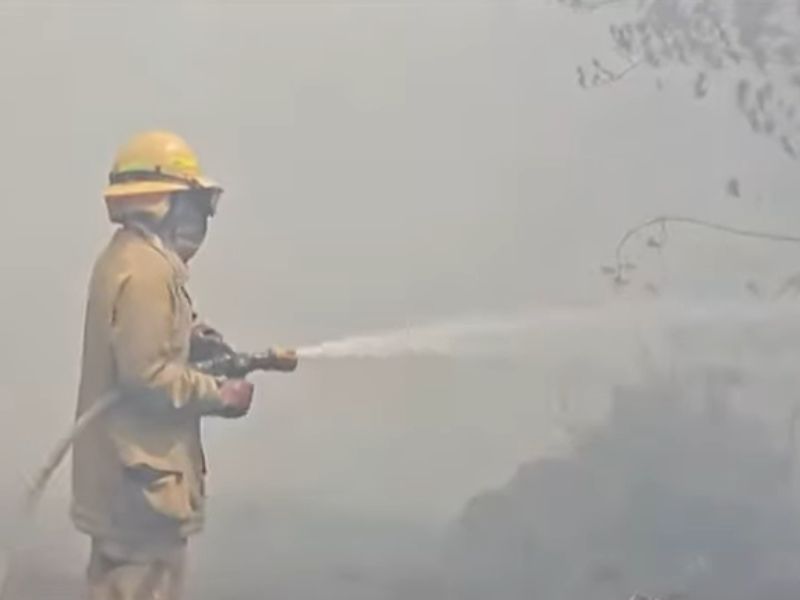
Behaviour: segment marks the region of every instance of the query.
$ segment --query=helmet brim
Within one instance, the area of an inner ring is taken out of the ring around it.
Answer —
[[[170,182],[142,181],[127,182],[112,184],[107,187],[104,192],[104,197],[108,199],[123,198],[133,196],[175,192],[190,189],[190,185]]]
[[[195,189],[208,189],[222,191],[222,187],[217,183],[209,178],[201,177],[197,177],[190,183],[186,183],[175,181],[134,181],[115,183],[108,185],[104,192],[105,199],[123,198],[132,196],[179,192]]]
[[[193,188],[198,188],[211,190],[215,190],[221,193],[223,189],[221,185],[215,181],[211,179],[206,177],[201,176],[195,178]]]

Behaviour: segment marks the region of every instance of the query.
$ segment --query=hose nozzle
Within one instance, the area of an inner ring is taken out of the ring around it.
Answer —
[[[298,363],[298,357],[296,351],[292,349],[287,349],[276,347],[269,350],[269,356],[271,361],[272,369],[277,371],[288,372],[292,372],[296,370]]]

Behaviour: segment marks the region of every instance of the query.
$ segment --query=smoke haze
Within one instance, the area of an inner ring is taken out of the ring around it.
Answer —
[[[617,297],[600,271],[626,228],[656,214],[682,214],[790,234],[799,219],[797,165],[748,130],[726,97],[697,103],[674,87],[658,93],[650,80],[634,78],[587,93],[575,83],[575,66],[607,46],[607,15],[578,15],[549,1],[412,1],[0,0],[0,157],[3,167],[3,234],[0,238],[3,352],[0,413],[0,525],[11,529],[24,485],[73,418],[86,287],[92,262],[111,234],[100,195],[115,148],[134,131],[158,127],[178,130],[196,147],[205,169],[227,188],[206,244],[192,266],[191,288],[200,312],[238,347],[254,351],[273,344],[313,348],[338,360],[308,359],[293,377],[257,377],[257,406],[242,422],[208,422],[205,428],[210,469],[208,529],[191,544],[191,598],[468,598],[468,588],[494,598],[578,599],[588,582],[602,581],[609,599],[677,591],[715,599],[742,558],[757,555],[758,578],[785,585],[797,555],[796,526],[776,526],[796,519],[797,498],[785,475],[798,353],[797,319],[789,303],[769,309],[744,288],[751,279],[766,291],[796,271],[799,248],[676,229],[661,253],[635,245],[636,272],[656,287],[667,309],[643,318]],[[63,471],[53,483],[21,553],[13,585],[18,598],[61,598],[80,587],[88,549],[67,521],[68,483]],[[654,520],[687,524],[687,513],[709,525],[696,543],[676,542],[665,558],[668,532],[647,529]],[[741,513],[759,533],[734,561],[724,562],[719,545],[742,549]],[[626,525],[586,543],[596,524],[625,521],[626,506],[637,510]],[[560,316],[553,325],[529,326],[538,308]],[[390,332],[389,352],[377,351],[371,332]],[[611,557],[588,551],[618,542],[627,550]],[[702,307],[701,327],[674,307]],[[600,509],[585,497],[597,487],[610,496]],[[741,198],[722,190],[734,174],[743,184]],[[717,404],[735,415],[715,430]],[[626,301],[644,302],[645,291],[627,290]],[[647,473],[664,474],[641,494]],[[703,520],[718,508],[731,520]],[[407,332],[423,335],[416,353]]]

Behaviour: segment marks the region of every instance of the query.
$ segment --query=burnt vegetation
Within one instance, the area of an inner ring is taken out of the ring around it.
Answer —
[[[650,374],[638,385],[617,387],[613,392],[613,406],[608,423],[578,437],[572,455],[525,463],[505,487],[479,495],[466,508],[450,535],[446,553],[449,584],[453,597],[468,599],[616,600],[631,598],[638,592],[644,597],[740,600],[796,598],[800,587],[800,519],[794,487],[793,437],[776,439],[759,421],[731,409],[730,396],[745,393],[741,373],[702,368],[687,376]]]

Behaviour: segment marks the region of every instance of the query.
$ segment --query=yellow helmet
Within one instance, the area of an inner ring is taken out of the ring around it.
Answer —
[[[123,222],[132,214],[144,213],[156,218],[162,218],[168,209],[170,194],[183,191],[206,191],[210,209],[213,213],[222,188],[215,182],[203,176],[195,153],[179,135],[165,131],[151,131],[138,134],[128,141],[117,153],[104,194],[110,219],[114,222]]]
[[[104,195],[109,203],[118,198],[175,192],[184,190],[201,189],[221,191],[221,186],[202,175],[196,154],[180,136],[166,131],[151,131],[136,135],[120,149],[115,159]]]

